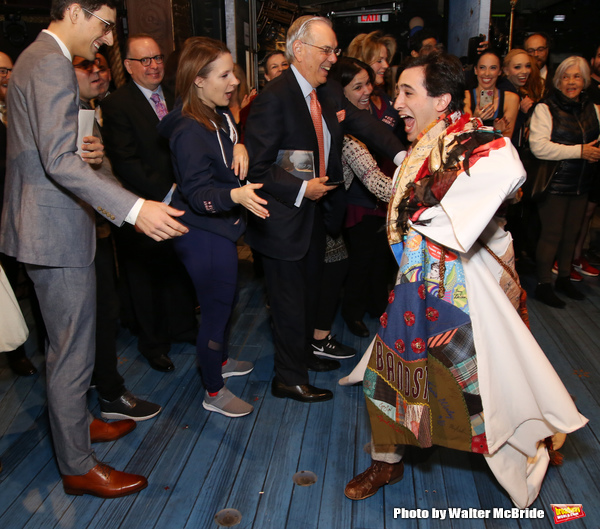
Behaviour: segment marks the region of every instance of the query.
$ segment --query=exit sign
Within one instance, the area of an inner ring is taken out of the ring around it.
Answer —
[[[389,15],[385,14],[382,15],[378,14],[367,14],[358,16],[358,23],[372,23],[387,22],[389,19]]]

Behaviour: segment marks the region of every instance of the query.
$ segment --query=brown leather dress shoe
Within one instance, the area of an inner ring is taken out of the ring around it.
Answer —
[[[75,495],[89,494],[103,498],[115,498],[125,496],[139,491],[147,487],[148,483],[146,478],[142,476],[118,471],[107,465],[99,463],[84,475],[66,476],[62,477],[63,485],[65,493]]]
[[[91,443],[104,442],[110,442],[118,439],[126,435],[135,429],[136,425],[136,422],[130,419],[116,421],[111,423],[105,422],[99,419],[95,418],[90,425],[90,437]]]
[[[403,461],[393,464],[372,460],[371,466],[362,473],[355,477],[346,485],[345,492],[346,497],[353,500],[360,500],[365,499],[373,495],[383,486],[396,483],[403,478],[404,469],[404,465]]]

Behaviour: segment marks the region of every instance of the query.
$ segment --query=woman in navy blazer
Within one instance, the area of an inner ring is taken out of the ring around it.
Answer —
[[[232,93],[239,82],[233,74],[233,62],[230,52],[223,43],[206,37],[194,37],[187,40],[181,56],[176,81],[177,92],[182,102],[160,122],[159,133],[169,139],[177,186],[172,199],[172,205],[186,212],[180,219],[190,230],[174,247],[192,279],[202,311],[202,319],[197,338],[197,358],[206,392],[203,403],[204,408],[233,418],[249,414],[254,407],[232,394],[224,385],[224,377],[248,374],[253,368],[252,363],[227,358],[227,331],[236,294],[237,278],[237,258],[236,241],[246,229],[242,206],[262,218],[267,218],[266,201],[254,193],[262,184],[241,184],[247,173],[248,159],[245,147],[239,143],[232,117],[227,108]]]

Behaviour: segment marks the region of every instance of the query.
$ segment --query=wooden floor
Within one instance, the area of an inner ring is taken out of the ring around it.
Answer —
[[[262,283],[252,278],[249,261],[241,263],[241,289],[231,339],[231,355],[256,362],[256,368],[249,376],[230,379],[227,387],[256,406],[253,415],[239,419],[229,419],[202,409],[203,389],[195,367],[193,346],[179,343],[171,352],[177,370],[166,375],[152,370],[136,350],[136,339],[124,330],[119,335],[120,366],[128,388],[138,396],[160,403],[164,410],[153,420],[141,422],[133,433],[114,443],[94,445],[99,458],[117,468],[148,476],[150,487],[135,496],[109,501],[87,496],[75,497],[64,494],[52,451],[45,401],[43,355],[31,350],[35,341],[32,336],[26,346],[40,374],[29,378],[16,378],[0,357],[0,459],[4,467],[0,475],[0,529],[66,528],[189,529],[218,528],[213,516],[224,508],[238,509],[242,516],[239,528],[265,529],[500,528],[554,528],[550,503],[581,503],[587,517],[569,522],[568,528],[600,528],[599,378],[600,368],[600,289],[597,279],[583,283],[589,299],[582,302],[569,302],[567,310],[554,309],[529,301],[532,330],[584,415],[590,419],[590,425],[570,436],[563,449],[564,466],[551,468],[534,507],[544,512],[544,519],[432,519],[432,508],[446,510],[450,508],[511,509],[512,503],[491,475],[482,457],[446,449],[409,450],[404,480],[363,501],[353,503],[342,494],[345,483],[370,463],[364,447],[369,440],[368,420],[361,387],[340,387],[336,381],[353,367],[357,359],[344,360],[341,372],[312,374],[312,383],[336,392],[332,401],[310,405],[275,398],[269,393],[273,366],[273,349]],[[348,332],[338,315],[333,331],[338,339],[361,350],[367,346],[368,339],[358,339]],[[296,486],[291,478],[297,471],[312,471],[318,478],[313,486]],[[394,518],[394,508],[421,509],[429,518]],[[89,407],[98,414],[96,394],[91,390]],[[372,331],[376,330],[377,320],[366,320]],[[532,278],[523,280],[530,291]]]

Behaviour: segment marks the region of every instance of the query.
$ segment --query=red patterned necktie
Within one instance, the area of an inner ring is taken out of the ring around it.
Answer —
[[[313,90],[310,94],[311,101],[310,102],[310,111],[315,130],[317,136],[319,152],[319,177],[324,177],[326,175],[325,151],[321,107],[317,97],[316,90]]]
[[[162,101],[160,97],[157,93],[153,93],[150,98],[154,104],[157,115],[160,121],[169,113],[165,105]]]

